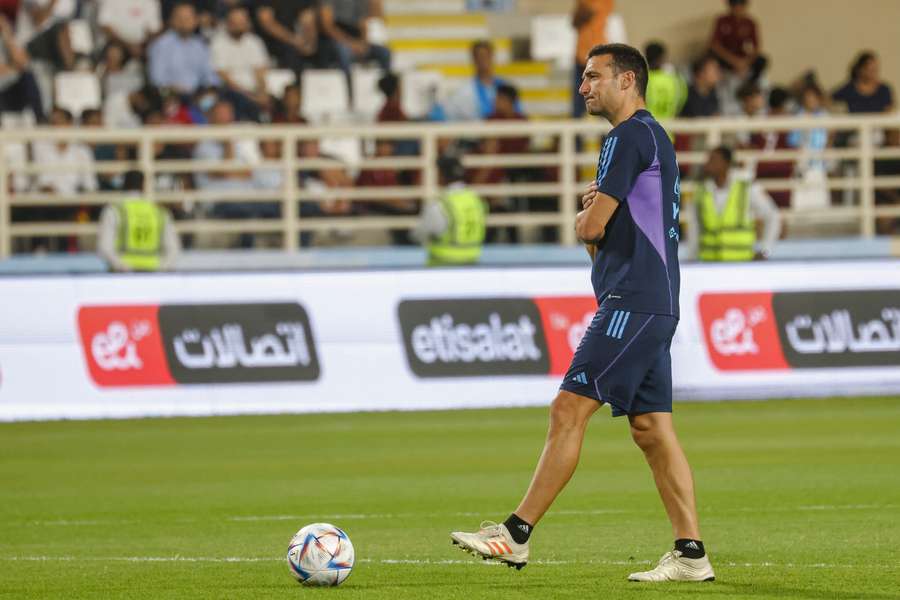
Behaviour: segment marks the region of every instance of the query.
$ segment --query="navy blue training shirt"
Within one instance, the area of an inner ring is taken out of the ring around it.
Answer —
[[[597,301],[604,307],[679,317],[678,213],[680,209],[680,189],[679,172],[674,149],[666,132],[647,110],[639,110],[634,115],[611,130],[601,150],[596,177],[599,190],[620,202],[608,225],[593,262],[591,278]]]

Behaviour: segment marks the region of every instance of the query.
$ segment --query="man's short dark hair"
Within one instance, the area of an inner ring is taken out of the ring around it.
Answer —
[[[497,96],[502,96],[507,97],[510,101],[514,103],[518,101],[519,95],[518,91],[516,87],[512,85],[506,83],[498,85],[496,92]]]
[[[711,151],[720,155],[729,165],[733,164],[733,152],[731,148],[727,146],[721,145],[715,148]]]
[[[123,191],[142,191],[143,189],[144,176],[142,172],[137,170],[130,170],[125,173],[122,187]]]
[[[400,81],[397,75],[391,72],[390,72],[383,75],[379,80],[377,85],[380,91],[388,98],[394,95],[397,91],[400,85]]]
[[[728,0],[729,6],[732,7],[743,5],[747,5],[748,1],[749,0]]]
[[[100,116],[102,121],[102,112],[95,108],[88,108],[83,110],[80,116],[81,123],[86,123],[90,118]]]
[[[59,106],[55,106],[52,110],[53,113],[59,114],[63,116],[67,123],[72,123],[74,120],[73,113],[69,110],[65,108]]]
[[[666,47],[660,42],[654,41],[649,43],[645,47],[645,54],[648,65],[651,70],[654,70],[662,68],[664,59],[666,54]]]
[[[691,67],[692,75],[696,76],[700,73],[707,64],[711,61],[718,62],[718,59],[711,53],[705,53],[698,58],[692,63]]]
[[[768,102],[770,109],[781,109],[787,104],[791,97],[789,92],[785,89],[781,87],[775,87],[771,89]]]
[[[736,93],[737,98],[741,101],[743,101],[753,96],[758,95],[762,93],[760,88],[758,84],[754,82],[747,82],[738,89]]]
[[[647,63],[640,51],[634,47],[624,44],[613,43],[594,46],[589,52],[587,58],[597,56],[608,55],[612,56],[612,67],[615,75],[632,70],[635,76],[636,91],[641,98],[645,98],[648,80],[648,68]]]

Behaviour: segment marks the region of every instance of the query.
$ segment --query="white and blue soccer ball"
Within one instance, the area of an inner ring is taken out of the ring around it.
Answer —
[[[349,577],[355,561],[355,554],[353,546],[347,534],[339,528],[327,523],[314,523],[301,528],[293,537],[288,548],[287,559],[291,573],[300,583],[310,586],[337,586]]]

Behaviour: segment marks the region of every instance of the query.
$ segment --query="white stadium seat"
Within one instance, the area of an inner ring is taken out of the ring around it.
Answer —
[[[268,69],[265,75],[265,79],[266,91],[271,95],[277,98],[281,98],[286,88],[296,82],[296,76],[293,70],[287,69]]]
[[[378,82],[382,74],[381,69],[354,66],[351,72],[353,91],[353,112],[360,114],[368,120],[372,120],[384,103],[384,96],[378,87]]]
[[[73,115],[77,119],[85,109],[93,108],[97,109],[101,107],[101,88],[99,79],[94,73],[86,72],[59,72],[54,79],[54,94],[56,105],[69,110]]]
[[[68,32],[72,49],[77,54],[81,54],[90,56],[94,50],[94,40],[90,24],[87,20],[81,19],[74,19],[68,22]]]
[[[401,85],[401,106],[408,117],[413,119],[422,118],[427,114],[435,98],[442,99],[444,90],[444,79],[440,72],[432,71],[409,71],[402,74]]]
[[[308,119],[315,122],[332,122],[336,120],[346,118],[350,108],[349,101],[349,92],[345,75],[341,70],[305,70],[302,75],[302,101],[301,112]]]
[[[536,60],[553,60],[560,68],[571,68],[575,52],[577,35],[571,24],[571,16],[567,14],[550,14],[534,16],[531,21],[531,57]]]

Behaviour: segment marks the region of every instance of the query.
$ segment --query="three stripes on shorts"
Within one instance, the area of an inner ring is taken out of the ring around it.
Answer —
[[[605,333],[608,336],[617,339],[621,339],[630,316],[630,311],[623,311],[617,310],[613,312],[612,317]]]

